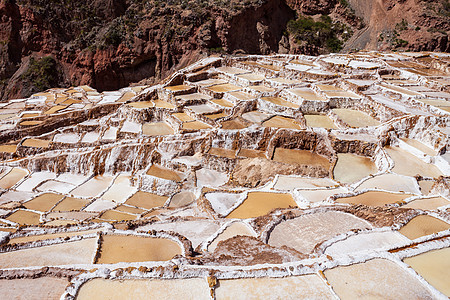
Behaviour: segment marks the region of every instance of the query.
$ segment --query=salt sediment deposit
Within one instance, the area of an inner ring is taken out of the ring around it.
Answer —
[[[224,299],[231,298],[332,298],[353,299],[365,296],[385,298],[447,298],[449,284],[446,264],[450,243],[449,230],[450,144],[448,56],[436,53],[422,53],[428,60],[420,60],[414,55],[366,52],[313,57],[298,55],[211,57],[179,71],[158,85],[127,88],[117,91],[100,93],[89,87],[51,89],[26,99],[12,100],[0,107],[0,287],[12,297],[16,295],[70,299],[103,297]]]

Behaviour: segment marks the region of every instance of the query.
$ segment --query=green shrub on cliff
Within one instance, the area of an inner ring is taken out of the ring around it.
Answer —
[[[58,81],[57,64],[54,58],[50,56],[46,56],[38,60],[32,57],[30,60],[29,67],[26,72],[22,76],[22,80],[30,85],[34,86],[34,89],[38,91],[42,91],[56,86]]]
[[[342,41],[338,38],[338,34],[344,33],[344,27],[339,23],[334,23],[330,17],[326,15],[321,15],[319,22],[310,17],[301,16],[296,20],[289,21],[287,25],[287,31],[289,35],[293,36],[297,43],[307,42],[309,44],[321,48],[325,48],[332,52],[339,52],[342,48]]]

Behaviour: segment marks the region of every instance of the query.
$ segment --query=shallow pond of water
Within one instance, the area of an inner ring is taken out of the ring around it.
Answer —
[[[227,216],[227,218],[237,218],[241,219],[252,218],[265,215],[271,211],[275,209],[280,208],[297,207],[297,205],[293,198],[291,194],[278,193],[262,192],[250,192],[244,202],[240,205]]]
[[[149,175],[160,178],[164,179],[178,182],[182,181],[184,177],[183,173],[172,170],[159,165],[153,164],[147,172],[146,174]]]
[[[318,166],[322,167],[326,170],[330,170],[329,169],[331,165],[329,161],[326,157],[322,156],[307,150],[287,149],[279,147],[275,149],[273,159],[275,161],[290,164],[297,164],[313,166]]]
[[[193,278],[160,280],[156,279],[148,280],[109,280],[98,278],[89,281],[82,285],[75,299],[80,300],[111,299],[109,300],[134,299],[174,299],[178,300],[191,299],[205,300],[210,299],[210,290],[207,281],[203,278]]]
[[[337,129],[337,127],[329,117],[325,115],[304,115],[305,120],[308,127],[316,127],[330,129]]]
[[[174,134],[174,132],[173,128],[166,123],[164,122],[157,122],[155,123],[145,123],[142,127],[142,132],[144,135],[153,136],[166,135],[170,135]]]
[[[11,188],[13,186],[21,180],[26,176],[29,174],[26,170],[19,168],[13,168],[10,172],[3,176],[0,180],[0,188],[7,189]]]
[[[397,194],[381,191],[369,191],[355,196],[340,198],[336,199],[337,204],[338,203],[361,204],[369,206],[382,206],[386,204],[391,204],[401,202],[405,199],[414,195],[410,194]]]
[[[137,191],[133,196],[128,199],[125,203],[126,204],[139,207],[146,209],[151,209],[155,207],[160,207],[164,205],[168,198],[168,197],[156,195],[157,194],[147,193],[149,192]]]
[[[31,200],[24,203],[24,207],[33,210],[45,212],[50,210],[54,205],[62,199],[65,197],[62,195],[51,193],[45,193]]]
[[[392,171],[398,174],[409,176],[416,176],[417,174],[421,175],[425,177],[431,177],[436,178],[443,175],[441,171],[434,165],[426,163],[407,151],[396,147],[385,147],[385,150],[389,156],[393,159],[395,165]]]
[[[332,111],[341,119],[346,123],[352,127],[358,127],[377,126],[381,124],[379,121],[373,118],[367,114],[360,111],[355,110],[351,109],[333,109]]]
[[[404,259],[404,262],[409,265],[421,276],[429,283],[434,287],[444,294],[445,296],[450,297],[450,287],[449,283],[450,273],[450,248],[445,248],[443,249],[430,251],[419,255]]]
[[[399,230],[400,233],[412,240],[416,239],[420,237],[428,235],[442,231],[450,228],[450,224],[436,218],[426,215],[419,215],[410,220],[410,221]]]
[[[34,212],[23,210],[17,210],[17,211],[8,216],[6,219],[13,222],[17,223],[21,225],[38,225],[40,222],[40,214]]]
[[[379,172],[374,162],[369,158],[350,153],[337,153],[338,159],[334,168],[333,173],[335,180],[345,183],[349,183],[357,181],[372,174]]]
[[[132,262],[155,261],[166,261],[171,259],[178,254],[182,255],[182,250],[178,243],[168,239],[119,235],[104,235],[103,238],[100,249],[101,254],[97,262],[99,264],[108,264],[122,262]]]
[[[275,116],[267,120],[262,123],[262,126],[267,127],[283,128],[290,129],[295,129],[299,130],[303,128],[294,119],[281,116]]]

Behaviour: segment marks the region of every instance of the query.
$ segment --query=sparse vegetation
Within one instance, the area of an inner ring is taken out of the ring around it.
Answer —
[[[33,56],[30,60],[29,67],[26,72],[22,75],[22,79],[24,82],[34,86],[36,91],[40,91],[45,90],[58,85],[57,63],[55,59],[51,56],[47,56],[37,60]]]
[[[402,19],[402,21],[396,24],[395,29],[398,31],[402,31],[407,30],[409,26],[408,22],[404,19]]]
[[[345,33],[345,26],[340,23],[333,22],[331,18],[326,15],[322,15],[319,21],[314,21],[314,18],[301,16],[296,20],[289,21],[287,25],[287,31],[289,35],[293,36],[297,43],[305,42],[316,47],[325,47],[332,52],[339,52],[342,48],[343,42],[337,36]]]

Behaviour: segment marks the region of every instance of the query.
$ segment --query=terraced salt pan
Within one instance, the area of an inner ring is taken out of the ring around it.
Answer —
[[[37,190],[40,191],[46,192],[51,191],[59,193],[64,193],[62,194],[68,193],[75,188],[76,188],[76,185],[70,184],[66,182],[62,182],[54,180],[49,180],[37,187]]]
[[[208,104],[199,104],[201,105],[196,105],[188,106],[185,108],[195,113],[196,114],[208,114],[213,113],[218,111],[218,108]]]
[[[181,121],[184,122],[194,121],[195,119],[185,113],[176,113],[172,114],[172,115]]]
[[[102,176],[98,175],[100,176],[95,176],[85,183],[81,185],[71,192],[72,195],[76,197],[94,197],[98,196],[106,190],[110,185],[114,178],[111,176]]]
[[[103,140],[116,140],[118,131],[118,128],[116,127],[109,127],[104,133],[102,137]]]
[[[89,203],[89,199],[81,199],[70,197],[66,197],[53,208],[52,211],[64,211],[79,210],[81,209]]]
[[[176,232],[184,236],[191,241],[194,249],[211,236],[219,230],[220,226],[215,222],[211,220],[193,220],[191,221],[180,221],[169,223],[157,223],[145,225],[138,228],[138,231],[143,231],[156,230],[171,231]]]
[[[408,238],[412,240],[416,239],[420,237],[425,236],[439,232],[450,228],[450,224],[438,219],[431,216],[425,215],[419,215],[410,220],[410,221],[399,230],[399,232]]]
[[[186,206],[192,203],[196,200],[196,195],[189,191],[181,191],[183,192],[178,193],[173,196],[172,197],[170,201],[169,207],[176,207],[174,208],[182,207]]]
[[[220,105],[220,106],[229,108],[234,106],[235,105],[231,102],[221,98],[222,99],[214,99],[210,101],[214,103],[215,104]]]
[[[109,280],[96,278],[82,285],[76,297],[77,300],[106,299],[168,299],[177,299],[181,300],[188,299],[210,299],[210,290],[208,284],[205,279],[201,278],[177,279],[160,280],[156,279],[150,280]]]
[[[205,115],[205,117],[212,120],[216,120],[221,118],[225,118],[225,117],[229,116],[229,113],[228,113],[224,111],[225,112],[223,112],[212,114]]]
[[[238,76],[236,77],[247,80],[251,82],[256,82],[261,81],[265,79],[265,76],[260,74],[253,73],[250,73],[246,74],[236,75]]]
[[[93,143],[97,141],[100,137],[100,132],[93,131],[91,132],[87,132],[83,137],[81,141],[83,143]]]
[[[297,104],[295,104],[280,97],[262,97],[261,99],[265,101],[269,102],[276,105],[286,107],[298,109],[300,106]]]
[[[404,259],[404,262],[409,265],[421,276],[429,283],[434,287],[444,294],[445,296],[450,297],[450,287],[448,283],[448,279],[450,278],[450,260],[448,259],[450,256],[450,248],[445,248],[443,249],[430,251],[419,255]]]
[[[0,145],[0,152],[11,153],[15,153],[17,149],[17,145]]]
[[[325,115],[304,115],[305,120],[308,127],[316,127],[330,129],[337,129],[337,127],[329,117]]]
[[[86,207],[84,210],[84,211],[93,212],[99,212],[111,209],[117,205],[117,203],[108,200],[98,199],[97,199]]]
[[[147,172],[146,174],[149,175],[167,180],[176,181],[176,182],[180,182],[184,179],[185,175],[183,173],[166,168],[160,165],[153,164]]]
[[[303,128],[298,124],[298,122],[291,118],[280,116],[277,115],[267,120],[262,123],[262,126],[267,127],[284,128],[291,129],[295,129],[299,130]]]
[[[252,158],[256,158],[258,157],[262,158],[266,158],[265,151],[260,150],[250,149],[241,148],[238,153],[237,156],[241,157]]]
[[[67,279],[54,277],[41,277],[37,278],[6,279],[0,280],[0,289],[2,292],[2,299],[42,299],[55,300],[60,299],[64,292],[66,287],[69,283]]]
[[[238,100],[244,101],[251,100],[255,98],[253,95],[244,92],[238,91],[234,92],[228,92],[227,95],[229,95],[233,98],[234,98]]]
[[[60,244],[20,250],[4,253],[0,253],[0,266],[2,269],[7,268],[20,268],[36,266],[55,266],[62,265],[85,264],[91,264],[93,261],[97,246],[97,238],[88,238],[80,241],[68,242]]]
[[[226,193],[216,192],[214,193],[207,193],[205,196],[206,198],[210,203],[215,212],[222,215],[226,215],[229,211],[239,200],[243,195],[239,193]]]
[[[299,191],[299,194],[308,201],[313,203],[318,202],[324,201],[331,196],[339,194],[349,193],[347,189],[342,187],[338,187],[340,188],[330,189],[306,190]]]
[[[406,208],[408,208],[426,210],[435,210],[440,207],[449,205],[450,201],[449,201],[442,197],[435,197],[431,198],[421,199],[414,200],[403,206],[401,207]]]
[[[10,188],[16,184],[26,176],[28,175],[28,171],[24,169],[18,168],[13,168],[12,170],[5,175],[0,179],[0,188],[6,189]]]
[[[211,78],[209,79],[203,80],[194,82],[194,84],[200,86],[205,87],[219,84],[223,84],[227,83],[227,81],[220,79]]]
[[[197,186],[200,187],[206,186],[213,187],[218,187],[223,185],[228,182],[229,179],[227,174],[225,173],[206,168],[203,168],[196,171],[197,182]]]
[[[129,133],[133,133],[137,134],[141,132],[142,126],[142,124],[135,122],[133,122],[126,120],[123,125],[120,131],[123,132]]]
[[[312,90],[308,88],[296,88],[294,89],[290,89],[286,91],[289,92],[303,99],[310,101],[326,101],[328,100],[318,95]]]
[[[166,101],[158,99],[153,100],[154,103],[156,108],[173,109],[177,108],[176,107],[176,106]]]
[[[31,191],[37,186],[41,183],[46,180],[55,178],[57,174],[50,172],[35,172],[19,185],[16,189],[16,190],[23,191]]]
[[[183,123],[183,124],[182,128],[186,130],[199,130],[212,128],[211,126],[205,123],[198,121],[191,121],[193,122],[189,122]]]
[[[23,121],[19,124],[22,126],[32,126],[39,125],[43,123],[43,121]]]
[[[236,158],[236,150],[229,149],[219,148],[212,147],[208,152],[208,154],[221,157],[234,158]]]
[[[271,246],[279,247],[285,245],[303,253],[309,253],[313,251],[315,246],[320,243],[330,239],[340,234],[346,233],[353,229],[368,229],[372,227],[369,223],[352,215],[345,213],[333,211],[328,211],[303,215],[294,219],[288,220],[281,223],[274,228],[270,234],[268,242]]]
[[[15,202],[20,201],[25,201],[29,200],[34,196],[37,194],[33,192],[16,191],[14,190],[9,190],[1,195],[0,198],[0,204],[6,203],[11,201]]]
[[[334,243],[330,246],[325,249],[325,254],[335,257],[343,255],[350,255],[353,253],[364,251],[381,249],[384,248],[392,248],[396,246],[401,246],[405,244],[409,243],[409,240],[400,234],[396,232],[390,231],[380,232],[360,233],[356,235],[351,236],[343,240]]]
[[[122,212],[114,210],[108,210],[99,216],[100,219],[114,221],[126,221],[133,220],[137,219],[138,216],[126,213],[127,212]]]
[[[85,235],[96,233],[100,231],[102,229],[91,229],[93,230],[76,231],[47,234],[34,235],[11,238],[8,243],[9,244],[15,244],[31,242],[36,241],[41,241],[53,239],[69,237]]]
[[[234,118],[236,119],[229,120],[221,123],[222,127],[222,129],[227,130],[238,130],[242,129],[247,128],[247,125],[245,121],[244,121],[240,118]]]
[[[222,84],[209,87],[207,89],[214,92],[221,93],[235,91],[242,89],[241,87],[231,84],[227,83],[228,84]]]
[[[307,150],[287,149],[278,147],[274,150],[273,160],[279,162],[290,164],[299,164],[303,165],[316,166],[324,168],[325,170],[329,170],[331,165],[327,158]]]
[[[226,217],[229,218],[233,218],[244,219],[257,217],[262,216],[267,214],[273,210],[278,208],[282,208],[297,207],[297,205],[293,198],[291,194],[280,193],[260,192],[249,192],[246,199],[235,209]]]
[[[118,203],[122,203],[126,201],[130,196],[136,192],[137,188],[131,184],[131,176],[123,174],[117,177],[114,181],[113,185],[110,187],[106,193],[102,195],[102,199],[113,201]]]
[[[69,211],[67,212],[51,212],[46,214],[46,218],[49,219],[64,219],[78,221],[83,221],[89,218],[95,217],[98,214],[93,212],[77,211]]]
[[[388,147],[390,146],[384,148],[389,156],[393,159],[394,163],[394,167],[392,171],[398,174],[415,177],[418,173],[419,174],[425,177],[431,177],[436,178],[443,175],[441,171],[434,165],[426,163],[407,151],[397,147]]]
[[[174,132],[173,128],[166,123],[164,122],[158,122],[154,123],[145,123],[142,127],[142,133],[145,135],[151,136],[170,135],[174,134]]]
[[[242,118],[243,118],[248,121],[254,123],[261,123],[265,120],[269,118],[271,115],[257,111],[251,111],[253,112],[249,112],[242,114]]]
[[[306,275],[302,276],[294,276],[282,278],[247,278],[227,280],[220,280],[219,285],[215,291],[216,299],[274,299],[274,295],[276,299],[330,299],[334,297],[327,285],[316,275]]]
[[[332,111],[340,118],[346,123],[352,127],[360,127],[377,126],[381,124],[379,121],[373,118],[365,113],[355,110],[351,109],[333,109]]]
[[[420,281],[413,276],[394,262],[383,259],[373,259],[366,262],[347,266],[343,266],[327,270],[324,273],[328,281],[337,295],[344,300],[349,299],[349,300],[363,297],[369,299],[375,298],[382,299],[432,299],[434,298],[427,288],[422,285]]]
[[[53,139],[53,142],[66,143],[73,144],[77,143],[80,139],[80,135],[79,135],[75,133],[59,133],[61,134],[56,134]]]
[[[394,174],[384,174],[371,178],[365,181],[357,187],[356,191],[361,191],[365,189],[380,189],[395,192],[402,192],[414,194],[420,194],[420,190],[416,180],[411,177]]]
[[[157,207],[161,207],[165,204],[168,199],[168,197],[156,195],[157,194],[147,193],[149,192],[137,191],[133,196],[128,199],[125,203],[126,204],[134,206],[141,207],[145,209],[151,209]]]
[[[137,102],[131,102],[126,104],[134,108],[141,109],[146,108],[150,108],[155,107],[155,103],[151,101],[141,101]]]
[[[212,243],[208,245],[208,251],[213,252],[214,252],[219,242],[224,241],[231,238],[235,236],[247,236],[256,237],[256,233],[247,225],[245,223],[239,222],[235,222],[230,225],[211,242]]]
[[[402,141],[411,146],[417,149],[426,154],[431,156],[435,156],[438,154],[435,150],[428,146],[414,139],[405,138],[401,138]]]
[[[45,193],[33,199],[24,203],[24,207],[28,209],[33,210],[45,212],[50,210],[54,205],[64,198],[64,195],[62,195],[51,193]]]
[[[362,179],[370,175],[379,172],[374,162],[369,158],[350,153],[337,153],[338,159],[334,168],[333,172],[334,178],[338,181],[345,183],[349,183],[357,181]]]
[[[408,198],[414,195],[410,194],[397,194],[381,191],[370,191],[354,196],[340,198],[336,199],[336,202],[341,203],[357,204],[361,204],[369,206],[382,206],[386,204],[391,204],[401,202],[407,198]]]
[[[274,186],[274,189],[283,190],[292,190],[297,188],[302,189],[313,189],[323,187],[329,187],[338,186],[338,183],[331,179],[327,178],[314,178],[296,177],[284,175],[279,175],[277,180]]]
[[[17,210],[6,218],[8,220],[16,223],[22,225],[38,225],[40,222],[40,214],[33,212],[25,210]]]

